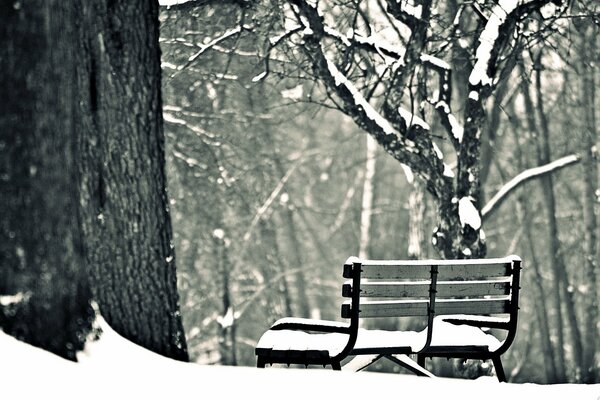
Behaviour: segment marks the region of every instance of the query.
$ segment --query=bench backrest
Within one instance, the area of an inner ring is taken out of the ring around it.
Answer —
[[[342,288],[342,296],[351,298],[342,305],[342,317],[349,318],[357,323],[359,318],[420,316],[429,317],[452,314],[473,315],[508,314],[516,318],[518,308],[519,275],[521,260],[517,255],[503,258],[464,260],[361,260],[353,256],[345,263],[343,276],[352,280],[345,282]]]

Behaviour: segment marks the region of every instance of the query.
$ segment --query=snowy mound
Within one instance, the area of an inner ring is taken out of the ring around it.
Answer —
[[[205,398],[209,396],[222,396],[226,398],[261,399],[278,399],[284,396],[291,399],[315,398],[320,399],[343,398],[347,399],[386,398],[392,396],[417,395],[421,398],[460,399],[568,398],[597,400],[600,395],[600,385],[568,385],[500,384],[492,378],[473,381],[436,378],[421,378],[408,375],[383,374],[363,372],[358,373],[295,369],[203,366],[175,361],[153,353],[120,336],[99,316],[96,322],[103,332],[99,340],[88,343],[84,351],[78,354],[79,363],[74,363],[19,341],[0,331],[0,374],[2,398],[89,399],[129,398]]]

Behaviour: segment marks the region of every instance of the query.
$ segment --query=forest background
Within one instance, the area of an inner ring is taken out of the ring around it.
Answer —
[[[375,143],[352,119],[339,110],[345,108],[301,56],[302,38],[291,39],[296,48],[279,43],[290,27],[271,1],[249,8],[238,2],[205,6],[192,3],[161,10],[161,34],[165,129],[167,137],[167,161],[182,313],[191,358],[203,364],[254,365],[253,349],[261,333],[278,317],[290,316],[338,319],[341,264],[350,254],[377,259],[434,258],[440,255],[432,243],[437,217],[437,207],[422,181]],[[488,257],[519,254],[524,262],[519,334],[505,358],[510,381],[524,382],[582,381],[582,364],[599,366],[597,340],[600,322],[589,305],[597,308],[598,225],[597,122],[598,55],[597,46],[598,21],[591,2],[565,8],[551,26],[543,10],[513,33],[525,39],[502,56],[503,67],[496,90],[485,103],[485,121],[482,128],[481,189],[484,239]],[[474,41],[479,19],[490,14],[493,2],[483,2],[462,16],[463,36],[443,36],[460,5],[452,1],[435,9],[431,27],[436,56],[460,66],[462,41]],[[372,37],[385,37],[386,15],[384,1],[354,2],[336,2],[327,12],[337,16],[336,29],[360,31],[371,20]],[[491,373],[489,364],[475,365],[437,361],[434,373],[473,376]],[[515,176],[521,179],[500,201],[493,203],[494,195]],[[435,88],[437,77],[415,75],[411,91],[418,93],[418,79]],[[444,154],[452,147],[450,140],[437,136],[436,141]],[[366,61],[361,73],[377,76],[377,66]],[[467,78],[454,70],[454,87]],[[465,104],[453,102],[455,116],[464,110]],[[384,328],[406,327],[407,322],[394,321]],[[416,102],[423,118],[433,114]],[[384,364],[372,368],[389,371],[394,367]],[[431,130],[444,132],[443,121]]]
[[[1,4],[0,111],[0,324],[5,333],[74,361],[83,347],[99,335],[93,324],[98,311],[120,336],[166,357],[205,364],[254,365],[253,349],[262,332],[280,316],[338,319],[341,264],[350,255],[372,258],[460,258],[520,255],[524,261],[519,333],[505,360],[509,378],[513,382],[598,382],[598,250],[598,142],[596,90],[598,86],[598,7],[595,1],[523,0],[475,1],[419,1],[197,0],[160,8],[155,1],[98,0],[73,4],[52,0]],[[471,377],[492,373],[489,363],[435,362],[434,374]],[[419,321],[410,319],[371,327],[417,330]],[[393,366],[380,363],[372,369],[392,372]]]

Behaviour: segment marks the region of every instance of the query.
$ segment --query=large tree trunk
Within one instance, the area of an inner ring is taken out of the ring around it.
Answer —
[[[161,110],[157,4],[150,2],[97,2],[77,5],[49,2],[8,3],[2,7],[2,35],[6,56],[1,57],[3,98],[0,122],[2,136],[2,192],[7,198],[2,208],[0,294],[24,293],[29,300],[3,314],[2,326],[16,336],[72,359],[81,345],[89,326],[91,288],[104,316],[115,329],[129,339],[161,354],[183,360],[187,355],[178,307],[170,227],[165,189]]]
[[[123,1],[95,1],[82,3],[79,36],[81,52],[78,67],[79,92],[81,96],[81,129],[79,142],[81,182],[81,221],[83,226],[86,257],[89,265],[94,298],[98,301],[102,314],[116,331],[134,342],[163,355],[180,360],[189,359],[179,311],[173,248],[164,169],[164,149],[160,89],[160,52],[158,44],[158,3],[150,1]]]
[[[76,169],[74,106],[78,101],[72,77],[77,60],[74,44],[74,16],[69,4],[57,1],[31,1],[23,3],[3,2],[0,6],[0,41],[3,47],[0,59],[0,91],[0,191],[2,200],[0,210],[0,296],[22,294],[20,303],[0,307],[0,325],[9,334],[73,360],[77,350],[81,349],[90,324],[89,291],[84,271],[80,229],[77,218],[78,191],[75,185]]]

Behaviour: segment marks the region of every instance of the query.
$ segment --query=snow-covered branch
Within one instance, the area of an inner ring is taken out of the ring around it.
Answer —
[[[405,50],[386,41],[379,37],[371,36],[366,37],[352,30],[346,35],[344,35],[338,31],[328,26],[324,26],[324,31],[327,36],[333,38],[349,47],[354,45],[360,48],[388,57],[393,58],[394,62],[398,62],[401,64],[404,56]]]
[[[396,0],[388,0],[387,2],[388,11],[399,21],[411,28],[423,23],[424,8],[427,11],[431,3],[423,5],[424,4],[413,5],[409,2],[405,0],[404,1]]]
[[[475,62],[469,77],[469,84],[475,87],[488,87],[494,85],[494,76],[496,68],[496,63],[502,49],[511,36],[510,32],[506,28],[516,22],[519,16],[523,14],[540,8],[545,4],[551,2],[551,0],[499,0],[492,10],[486,21],[485,26],[478,39],[479,44],[475,53]]]
[[[489,217],[508,197],[513,191],[526,182],[530,180],[559,170],[580,161],[580,157],[577,155],[568,155],[545,165],[529,169],[520,173],[500,188],[500,189],[481,210],[481,214],[483,218]]]
[[[423,53],[426,40],[426,30],[415,28],[409,45],[410,57],[401,49],[393,49],[387,45],[385,40],[378,41],[376,36],[365,37],[352,32],[345,35],[326,27],[323,16],[310,2],[303,0],[292,0],[292,5],[297,12],[296,22],[302,25],[305,39],[302,43],[301,48],[313,64],[312,70],[325,85],[330,93],[334,94],[341,102],[336,106],[355,121],[358,126],[374,137],[384,150],[401,163],[408,166],[427,182],[426,187],[437,197],[441,197],[452,183],[449,179],[454,173],[444,164],[442,151],[433,142],[429,124],[408,108],[404,108],[401,94],[410,75],[409,70],[419,64],[432,63],[442,67],[446,66],[441,59],[426,55],[423,62],[420,58]],[[335,64],[335,58],[328,40],[332,38],[346,46],[354,46],[361,47],[385,57],[387,52],[394,55],[394,66],[400,60],[402,67],[394,70],[394,77],[381,106],[376,108],[369,100],[370,96],[362,92],[352,80]],[[425,10],[429,10],[429,6],[423,6]],[[428,11],[424,11],[424,16],[428,15]]]
[[[244,30],[252,30],[251,26],[245,25],[240,25],[223,33],[222,35],[211,40],[207,44],[198,45],[196,46],[200,48],[197,52],[190,56],[185,64],[181,65],[177,68],[178,72],[185,69],[191,65],[196,59],[208,50],[212,48],[216,45],[234,36],[240,34]]]
[[[400,135],[384,117],[376,111],[355,86],[348,79],[344,74],[339,71],[333,62],[324,56],[326,61],[329,73],[334,80],[337,87],[344,87],[351,95],[354,106],[362,108],[367,118],[377,125],[382,131],[389,135],[394,135],[398,141],[402,138]],[[415,145],[411,141],[409,145]],[[411,120],[407,121],[407,126],[410,122]]]
[[[469,77],[469,83],[474,86],[479,85],[483,86],[492,85],[492,76],[489,75],[490,63],[493,63],[492,54],[494,51],[498,51],[496,43],[501,37],[500,27],[504,24],[509,14],[513,12],[518,7],[519,0],[500,0],[496,6],[494,6],[485,26],[479,37],[479,44],[476,50],[475,59],[475,63]]]
[[[437,99],[433,99],[433,104],[439,116],[441,124],[445,129],[449,136],[456,150],[462,141],[464,130],[452,112],[450,107],[452,90],[452,70],[450,65],[446,62],[434,56],[423,54],[420,58],[423,65],[436,71],[439,76],[439,86]]]
[[[198,126],[189,123],[185,120],[178,118],[171,114],[163,111],[163,119],[165,123],[181,126],[186,128],[192,132],[197,136],[205,140],[210,139],[215,139],[216,135],[205,130]]]

